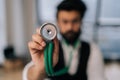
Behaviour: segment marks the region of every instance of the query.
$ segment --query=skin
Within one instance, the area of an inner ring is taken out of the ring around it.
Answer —
[[[28,45],[31,57],[32,57],[32,60],[34,64],[28,71],[27,78],[28,76],[28,80],[42,80],[46,77],[47,77],[45,70],[44,61],[44,54],[43,54],[46,44],[44,40],[41,36],[39,31],[41,30],[37,29],[36,28],[36,33],[32,35],[32,40],[28,42]],[[70,30],[73,30],[74,32],[78,32],[80,28],[81,24],[81,21],[79,12],[73,10],[71,11],[60,10],[62,11],[59,11],[57,19],[57,23],[59,27],[61,33],[63,33],[63,34]],[[55,46],[54,48],[53,57],[53,65],[54,67],[57,63],[58,61],[59,45],[58,40],[56,37],[53,41]]]

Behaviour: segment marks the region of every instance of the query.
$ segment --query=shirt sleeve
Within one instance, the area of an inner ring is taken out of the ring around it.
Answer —
[[[34,65],[32,61],[28,63],[23,70],[22,78],[24,78],[21,80],[29,80],[27,78],[27,74],[30,67]]]
[[[90,50],[91,53],[89,58],[87,71],[88,79],[89,80],[107,80],[105,79],[104,70],[104,64],[102,55],[99,48],[94,44],[91,44],[91,52]]]
[[[23,80],[28,80],[27,75],[28,71],[30,68],[31,67],[35,64],[31,61],[31,62],[28,63],[23,70],[22,79]],[[52,80],[47,77],[43,80],[50,80]]]

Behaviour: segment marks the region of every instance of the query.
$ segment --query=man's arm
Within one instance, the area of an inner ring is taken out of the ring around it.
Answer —
[[[91,53],[89,59],[87,72],[88,74],[88,80],[107,80],[105,79],[104,70],[104,64],[102,55],[99,48],[94,44],[91,44]]]
[[[33,62],[32,61],[26,65],[23,71],[23,80],[42,80],[46,78],[47,77],[44,71],[42,70],[40,70],[35,67]]]
[[[46,44],[46,42],[42,37],[40,33],[40,28],[38,29],[36,29],[36,33],[32,35],[32,40],[28,42],[28,46],[30,53],[32,61],[32,62],[27,65],[24,70],[23,77],[26,77],[22,80],[42,80],[46,77],[45,72],[44,56],[44,52]],[[55,66],[57,64],[58,60],[59,43],[57,37],[52,40],[54,44],[53,57],[53,66]]]

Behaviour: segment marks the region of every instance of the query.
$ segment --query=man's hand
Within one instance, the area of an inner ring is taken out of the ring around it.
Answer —
[[[37,73],[39,73],[35,75],[38,75],[39,74],[39,76],[45,74],[45,70],[44,59],[44,50],[46,45],[45,41],[40,34],[39,30],[40,32],[40,29],[37,29],[35,34],[32,35],[32,42],[31,40],[28,44],[29,49],[32,59],[32,60],[34,64],[34,66],[33,67],[35,68],[31,68],[32,70],[32,72],[30,70],[31,73],[28,72],[28,78],[30,73],[31,74],[32,74],[33,70],[38,72],[34,72]],[[57,37],[53,40],[54,45],[53,58],[53,66],[55,66],[57,64],[58,60],[58,55],[59,43]],[[34,79],[38,79],[40,78],[36,78]]]

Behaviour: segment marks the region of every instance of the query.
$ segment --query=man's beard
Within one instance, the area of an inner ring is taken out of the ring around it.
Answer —
[[[77,32],[75,32],[71,30],[72,31],[69,31],[63,34],[61,33],[62,36],[68,44],[73,45],[74,45],[77,40],[78,40],[80,35],[81,35],[81,30],[80,30]]]

